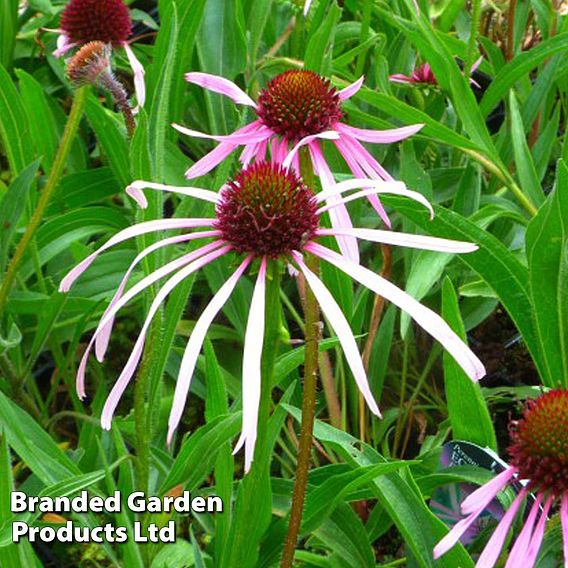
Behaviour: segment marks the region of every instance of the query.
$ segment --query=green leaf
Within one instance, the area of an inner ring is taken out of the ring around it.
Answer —
[[[336,27],[342,12],[334,0],[332,0],[329,10],[324,20],[321,25],[314,28],[312,26],[312,32],[309,37],[305,51],[304,60],[304,67],[324,75],[328,75],[331,68],[331,58]]]
[[[35,157],[31,146],[28,142],[30,131],[25,112],[20,96],[10,76],[4,67],[0,64],[0,136],[8,161],[13,176],[17,175],[33,161]]]
[[[95,133],[98,142],[115,177],[123,188],[131,182],[130,173],[128,146],[123,128],[116,115],[104,108],[94,96],[87,97],[86,112],[87,117]]]
[[[539,206],[544,202],[544,196],[529,147],[525,135],[522,119],[516,98],[514,92],[510,91],[509,102],[511,114],[511,133],[515,159],[515,163],[519,179],[521,183],[521,187],[526,195],[534,205]]]
[[[486,118],[500,100],[505,97],[510,88],[520,79],[536,67],[543,61],[558,53],[568,49],[568,32],[564,32],[543,41],[528,51],[523,52],[519,54],[503,67],[491,83],[484,95],[479,106],[481,113]]]
[[[568,228],[568,170],[563,160],[558,162],[555,189],[528,226],[526,236],[526,243],[529,272],[530,290],[538,339],[543,354],[545,372],[542,378],[545,385],[555,387],[558,383],[568,386],[568,339],[567,326],[568,300],[566,279],[567,267]]]
[[[9,249],[25,205],[28,201],[28,195],[39,166],[39,160],[36,160],[22,171],[13,181],[8,190],[0,202],[0,272],[4,271],[8,258]]]
[[[19,4],[18,0],[4,0],[0,5],[0,65],[6,68],[11,68],[13,55],[15,38],[18,30],[18,10]]]
[[[478,383],[471,380],[448,353],[444,352],[443,357],[445,389],[448,411],[454,439],[469,441],[497,451],[497,443],[489,412]],[[442,297],[442,315],[444,319],[462,340],[466,341],[466,335],[459,309],[457,296],[450,278],[446,277],[443,284]]]

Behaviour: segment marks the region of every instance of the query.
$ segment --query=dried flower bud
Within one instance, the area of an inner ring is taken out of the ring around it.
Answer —
[[[78,52],[68,61],[67,74],[70,80],[77,85],[95,84],[101,75],[110,69],[111,45],[99,41],[91,41],[80,48]]]

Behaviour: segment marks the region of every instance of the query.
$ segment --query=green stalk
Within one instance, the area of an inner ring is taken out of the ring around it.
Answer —
[[[87,94],[87,87],[81,87],[75,91],[72,106],[54,161],[53,166],[45,186],[41,194],[34,212],[19,243],[8,267],[0,288],[0,314],[3,311],[10,291],[16,277],[18,269],[43,218],[44,213],[63,173],[69,153],[78,130],[85,106]]]
[[[315,297],[309,286],[305,288],[305,339],[304,380],[301,430],[291,511],[287,534],[280,566],[284,568],[291,568],[301,524],[307,481],[311,458],[315,412],[320,331],[320,317],[319,306]],[[300,168],[304,182],[310,187],[314,188],[314,175],[308,149],[304,146],[300,151]],[[310,255],[306,255],[306,263],[312,272],[319,275],[319,263],[317,257]]]

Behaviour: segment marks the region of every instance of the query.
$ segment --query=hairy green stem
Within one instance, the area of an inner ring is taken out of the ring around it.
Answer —
[[[478,34],[480,25],[481,15],[481,0],[473,0],[472,5],[471,27],[467,50],[466,60],[464,68],[464,75],[467,80],[469,80],[471,73],[471,69],[473,65],[476,48]]]
[[[78,130],[85,106],[87,94],[87,87],[81,87],[75,91],[72,107],[60,142],[48,180],[41,194],[34,212],[19,243],[8,267],[0,288],[0,313],[2,313],[8,298],[9,293],[16,277],[18,269],[43,218],[44,213],[63,173],[69,153]]]
[[[292,568],[298,536],[300,530],[311,455],[317,386],[317,375],[319,363],[319,342],[321,331],[319,306],[315,297],[309,286],[305,288],[305,350],[303,396],[301,430],[292,503],[287,534],[280,566],[284,568]],[[300,151],[300,166],[303,179],[308,186],[314,188],[314,175],[308,149],[304,146]],[[311,271],[319,275],[319,261],[314,255],[306,255],[306,262]]]

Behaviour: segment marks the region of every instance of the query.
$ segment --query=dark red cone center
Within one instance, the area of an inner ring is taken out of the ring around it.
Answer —
[[[66,35],[74,42],[81,43],[98,40],[107,43],[121,44],[127,40],[131,33],[132,23],[128,9],[122,0],[71,0],[66,6],[62,14],[60,26]]]
[[[263,162],[252,165],[242,171],[223,188],[221,201],[217,207],[217,216],[216,227],[222,232],[222,239],[228,242],[239,252],[274,258],[287,254],[294,250],[301,250],[305,243],[313,237],[318,225],[317,204],[312,192],[294,172],[283,169],[281,166]]]
[[[518,467],[520,478],[529,480],[534,491],[549,491],[558,496],[568,491],[568,389],[556,389],[543,395],[536,400],[528,402],[523,414],[523,418],[512,426],[511,433],[513,442],[509,449],[512,465]]]
[[[339,95],[330,82],[314,72],[305,70],[291,70],[274,77],[261,92],[258,99],[257,114],[262,122],[276,133],[289,140],[295,142],[306,136],[320,133],[329,129],[342,117],[342,113]]]

